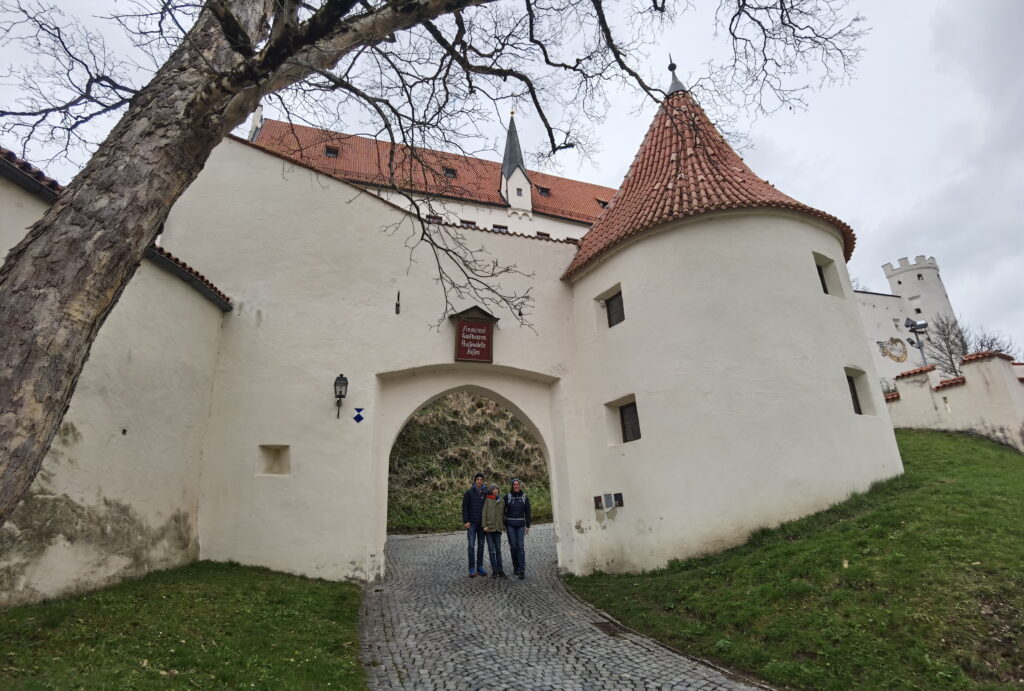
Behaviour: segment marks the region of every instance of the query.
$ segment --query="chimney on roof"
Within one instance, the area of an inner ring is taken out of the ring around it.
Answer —
[[[252,142],[255,141],[264,122],[262,105],[260,103],[253,113],[247,139]]]
[[[514,118],[514,112],[510,117],[505,150],[501,170],[500,194],[510,206],[509,213],[528,215],[532,213],[532,185],[527,175]]]

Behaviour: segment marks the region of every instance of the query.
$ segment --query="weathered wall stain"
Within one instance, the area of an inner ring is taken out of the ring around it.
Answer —
[[[198,555],[198,544],[193,519],[184,511],[176,511],[161,526],[149,526],[127,503],[105,498],[95,505],[82,505],[65,494],[52,494],[38,481],[0,532],[0,605],[9,606],[98,588],[129,578],[138,577],[154,569],[180,565],[194,561]],[[48,550],[61,544],[92,549],[100,561],[96,568],[85,570],[55,593],[42,590],[27,577],[34,565],[38,565]]]

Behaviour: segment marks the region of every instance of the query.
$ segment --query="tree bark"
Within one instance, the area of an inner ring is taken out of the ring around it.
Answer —
[[[0,522],[2,526],[36,476],[67,409],[97,333],[141,261],[176,200],[198,176],[215,146],[254,110],[262,96],[303,79],[315,69],[333,65],[352,48],[380,41],[393,32],[485,0],[414,0],[405,4],[392,3],[320,35],[316,44],[302,46],[286,61],[261,71],[259,62],[230,45],[212,12],[204,11],[181,45],[143,89],[80,174],[7,257],[0,271],[0,418]],[[256,43],[266,37],[277,3],[273,0],[231,2],[235,20]]]

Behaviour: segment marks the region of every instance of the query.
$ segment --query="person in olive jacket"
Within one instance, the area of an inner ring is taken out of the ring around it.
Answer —
[[[474,478],[474,482],[464,494],[462,508],[462,521],[467,532],[468,550],[468,574],[471,578],[477,575],[486,576],[483,565],[484,535],[482,529],[482,511],[486,490],[483,473],[477,473]]]
[[[487,542],[489,558],[492,571],[492,578],[508,578],[503,570],[501,548],[501,536],[504,526],[504,501],[501,496],[499,487],[496,483],[491,489],[485,500],[482,515],[483,531]]]

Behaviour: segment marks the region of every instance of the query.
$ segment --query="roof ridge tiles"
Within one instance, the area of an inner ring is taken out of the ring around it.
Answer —
[[[358,135],[346,134],[268,119],[250,144],[282,158],[345,182],[382,188],[391,186],[386,163],[391,153],[391,143]],[[509,207],[500,194],[501,162],[424,148],[417,148],[418,156],[428,159],[426,165],[416,163],[400,143],[395,157],[399,162],[397,180],[400,189],[494,206]],[[615,190],[601,185],[566,178],[538,171],[526,170],[531,182],[530,189],[534,213],[590,225],[603,210],[597,199],[613,197]],[[337,148],[332,158],[326,154],[327,144]],[[536,189],[538,185],[547,188],[547,194],[542,196]],[[452,169],[455,177],[447,177],[444,167]]]

